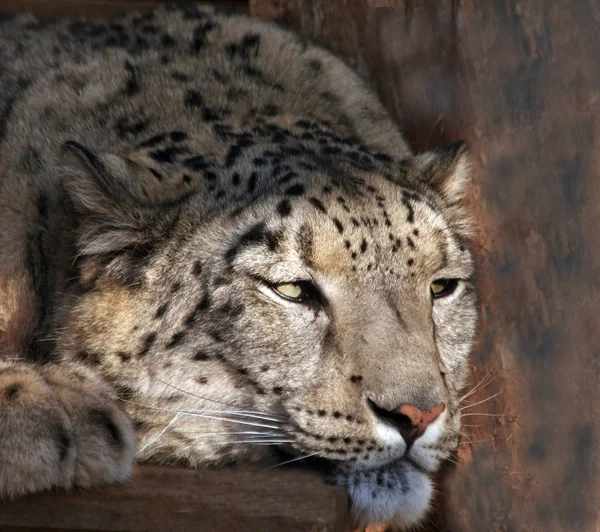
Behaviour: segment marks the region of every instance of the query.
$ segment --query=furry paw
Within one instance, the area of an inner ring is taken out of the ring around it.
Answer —
[[[42,367],[27,364],[1,362],[0,368],[0,496],[13,496],[55,487],[68,488],[75,485],[85,487],[102,483],[123,481],[129,476],[134,459],[136,443],[134,430],[130,420],[111,398],[108,386],[88,369],[75,365],[53,365]]]

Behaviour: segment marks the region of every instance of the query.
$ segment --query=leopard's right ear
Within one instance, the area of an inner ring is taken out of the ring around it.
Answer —
[[[126,158],[109,153],[95,153],[78,142],[68,141],[62,147],[62,158],[67,175],[64,183],[77,211],[82,215],[82,230],[80,240],[80,254],[106,253],[148,242],[155,239],[158,231],[164,230],[180,205],[199,188],[199,176],[193,174],[181,179],[175,168],[169,175],[164,175],[141,158],[137,162],[130,157]]]

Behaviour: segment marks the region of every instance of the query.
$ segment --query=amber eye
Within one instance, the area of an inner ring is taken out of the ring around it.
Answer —
[[[433,298],[440,298],[445,297],[453,293],[456,289],[458,285],[458,279],[439,279],[432,282],[430,288]]]
[[[285,299],[296,302],[304,302],[309,300],[318,299],[318,294],[316,289],[312,283],[305,281],[297,281],[299,282],[284,283],[272,285],[272,289],[279,295]]]

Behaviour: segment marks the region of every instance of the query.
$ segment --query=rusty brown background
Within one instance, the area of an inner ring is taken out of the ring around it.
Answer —
[[[473,357],[474,372],[471,386],[481,385],[468,399],[458,466],[450,466],[440,481],[442,493],[426,530],[463,531],[600,531],[600,469],[598,431],[600,416],[600,338],[599,331],[600,239],[600,3],[596,0],[525,1],[493,0],[250,0],[250,9],[256,15],[285,24],[343,56],[375,88],[390,111],[402,125],[413,148],[418,151],[466,138],[476,165],[475,183],[469,203],[480,228],[475,245],[480,270],[481,330]],[[151,0],[0,0],[0,11],[28,11],[43,15],[101,16],[137,6],[145,7],[159,3]]]

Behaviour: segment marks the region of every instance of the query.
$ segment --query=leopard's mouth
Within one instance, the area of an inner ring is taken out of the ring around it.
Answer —
[[[354,524],[360,527],[369,524],[392,524],[399,527],[406,527],[419,522],[429,509],[433,493],[432,470],[420,464],[420,460],[413,458],[410,452],[392,453],[389,459],[374,464],[346,458],[341,460],[330,457],[319,451],[318,446],[312,447],[299,444],[287,444],[277,447],[284,462],[304,467],[316,469],[323,473],[327,483],[346,488],[349,496]]]

